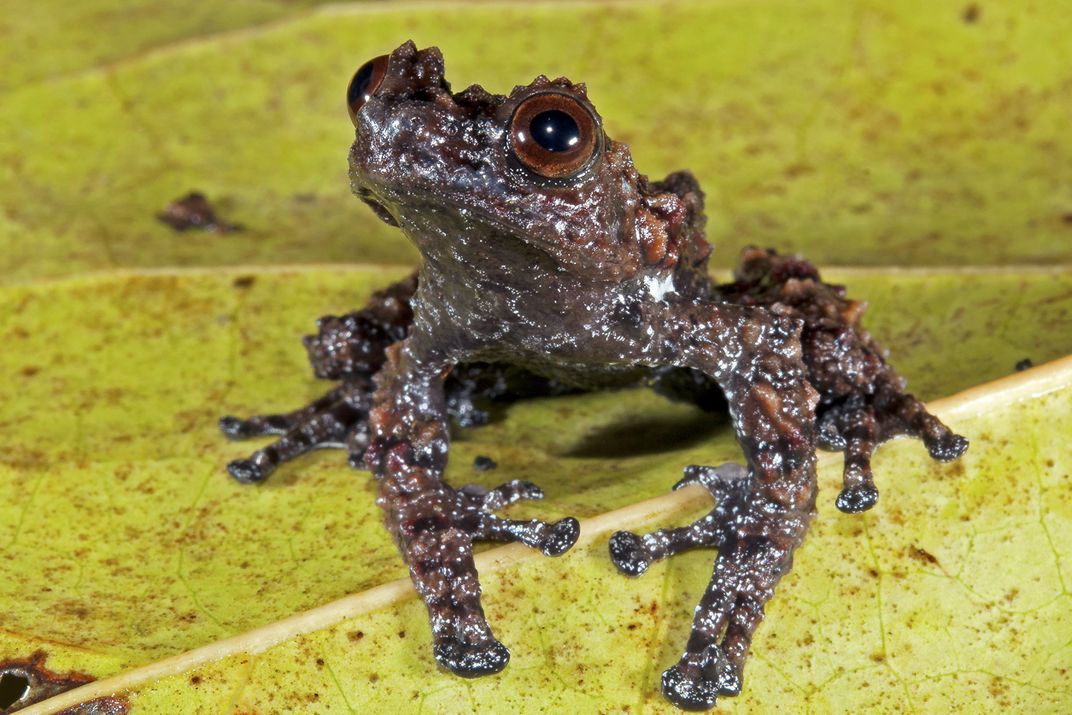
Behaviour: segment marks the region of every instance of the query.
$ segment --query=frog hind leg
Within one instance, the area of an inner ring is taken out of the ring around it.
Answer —
[[[694,465],[685,468],[685,476],[672,488],[676,490],[692,484],[698,484],[708,490],[716,500],[716,506],[707,514],[688,526],[662,529],[640,536],[628,531],[619,531],[612,536],[609,544],[612,560],[622,573],[631,576],[641,576],[655,562],[685,551],[701,547],[719,548],[725,544],[725,531],[721,528],[725,520],[728,497],[736,485],[743,484],[747,474],[747,468],[733,463],[727,463],[717,467]]]
[[[872,454],[878,445],[878,426],[873,408],[865,404],[828,410],[819,419],[820,444],[825,448],[844,452],[843,487],[836,500],[837,509],[845,513],[861,513],[871,508],[877,503],[879,494],[874,479],[871,463]]]
[[[880,384],[878,396],[875,402],[876,418],[879,425],[880,438],[884,441],[899,435],[908,435],[919,439],[923,442],[932,458],[943,462],[955,460],[965,452],[969,445],[968,439],[955,433],[927,410],[925,405],[910,394],[904,392],[900,379],[891,379]]]
[[[968,440],[950,430],[915,397],[905,392],[905,381],[886,360],[886,352],[861,324],[867,303],[848,299],[845,287],[823,282],[816,266],[800,256],[781,255],[772,250],[750,247],[742,251],[733,282],[714,288],[720,298],[737,304],[763,306],[803,321],[802,346],[810,380],[822,397],[819,413],[819,443],[823,448],[844,452],[843,488],[837,499],[837,507],[846,514],[863,512],[876,505],[879,494],[871,471],[871,456],[879,444],[903,434],[922,440],[933,458],[942,461],[956,460],[968,448]]]
[[[387,363],[377,378],[370,419],[372,437],[366,459],[380,486],[377,503],[384,511],[386,524],[407,564],[415,586],[426,605],[432,630],[434,657],[443,668],[463,677],[476,677],[502,671],[509,659],[509,650],[493,636],[480,602],[481,589],[473,556],[473,542],[478,540],[518,541],[549,555],[560,555],[577,541],[579,522],[569,517],[554,523],[503,519],[490,513],[520,499],[539,499],[543,493],[533,484],[516,480],[492,490],[473,485],[454,489],[443,481],[449,443],[444,375],[450,364],[433,353],[417,351],[408,340],[387,350]]]
[[[368,439],[368,426],[367,417],[370,395],[370,380],[354,378],[343,382],[309,405],[291,413],[254,416],[244,420],[231,416],[221,418],[219,425],[222,432],[233,440],[266,435],[281,435],[278,440],[252,453],[249,457],[231,461],[227,467],[229,473],[240,483],[254,483],[264,481],[279,465],[317,448],[348,448],[352,464],[359,467]]]
[[[383,364],[387,347],[405,337],[412,319],[410,302],[417,286],[417,275],[413,274],[375,293],[362,309],[340,317],[328,315],[317,320],[318,333],[302,339],[317,378],[339,380],[338,384],[324,395],[306,406],[288,413],[257,415],[243,419],[232,416],[221,417],[219,426],[224,435],[234,440],[270,435],[280,435],[278,440],[245,458],[231,461],[227,470],[238,481],[246,483],[262,482],[281,464],[317,448],[345,448],[349,450],[351,466],[363,467],[363,455],[368,443],[368,410],[371,399],[371,377]]]
[[[872,455],[878,445],[895,437],[904,435],[920,439],[934,460],[951,461],[960,457],[970,445],[967,439],[951,430],[927,410],[924,404],[903,390],[903,381],[890,370],[879,379],[875,394],[849,400],[842,404],[823,409],[819,421],[820,444],[825,448],[844,452],[843,487],[836,500],[838,509],[846,513],[860,513],[873,507],[877,502],[879,493],[875,485],[871,465]]]

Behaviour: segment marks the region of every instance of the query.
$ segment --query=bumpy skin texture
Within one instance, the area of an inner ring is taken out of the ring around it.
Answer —
[[[663,677],[662,690],[672,702],[686,709],[709,709],[718,696],[738,693],[751,636],[815,513],[815,444],[847,450],[844,510],[856,511],[873,504],[868,456],[876,443],[899,433],[919,435],[938,458],[952,458],[966,446],[910,397],[874,342],[859,326],[860,306],[845,300],[842,289],[822,283],[811,264],[762,251],[746,252],[735,284],[717,287],[708,279],[702,192],[691,174],[681,171],[654,182],[636,172],[628,148],[606,137],[582,85],[540,77],[504,98],[474,86],[453,94],[444,78],[441,53],[406,43],[379,66],[383,78],[353,112],[357,135],[349,156],[352,188],[384,221],[402,228],[424,258],[418,274],[376,294],[364,309],[346,316],[321,318],[318,335],[304,339],[316,375],[338,382],[323,398],[292,414],[221,419],[222,430],[233,438],[282,433],[282,439],[227,467],[240,481],[260,481],[281,463],[315,447],[345,446],[354,466],[368,465],[381,487],[377,502],[429,612],[437,661],[463,677],[498,672],[510,656],[493,635],[482,610],[471,546],[475,540],[520,541],[551,556],[565,552],[577,538],[578,522],[513,521],[491,514],[514,501],[542,497],[536,485],[515,481],[490,491],[472,485],[454,488],[443,481],[449,448],[448,418],[475,425],[487,419],[475,398],[505,399],[647,383],[673,399],[690,399],[706,409],[728,408],[746,465],[688,466],[683,482],[704,485],[718,502],[710,514],[688,527],[640,536],[621,531],[611,539],[611,556],[622,572],[638,576],[655,560],[699,545],[718,548],[712,579],[698,606],[684,655]],[[592,158],[566,177],[542,178],[520,160],[511,119],[526,101],[549,93],[589,113],[594,129]]]
[[[906,382],[885,360],[885,352],[860,323],[867,304],[846,299],[845,287],[823,283],[816,267],[798,256],[779,256],[775,251],[750,248],[742,252],[734,283],[717,287],[717,293],[725,300],[749,306],[763,306],[803,321],[802,347],[810,381],[821,396],[817,411],[820,447],[845,452],[844,487],[837,499],[837,507],[847,513],[862,512],[874,506],[878,498],[869,461],[877,444],[903,434],[922,439],[934,460],[949,461],[960,457],[969,445],[966,439],[953,433],[911,395],[904,392]]]

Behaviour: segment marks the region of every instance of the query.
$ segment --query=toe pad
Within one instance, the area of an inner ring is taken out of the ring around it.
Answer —
[[[434,656],[438,663],[444,668],[461,677],[472,678],[498,673],[506,667],[510,658],[509,650],[501,643],[494,639],[478,644],[470,644],[454,639],[444,639],[434,645]]]
[[[554,524],[551,533],[541,546],[541,552],[548,556],[558,556],[569,550],[575,543],[579,535],[579,522],[574,517],[567,517]]]
[[[621,573],[631,576],[639,576],[646,572],[651,562],[647,554],[640,537],[630,532],[624,531],[618,531],[611,537],[609,545],[612,560]]]
[[[253,461],[244,459],[242,460],[234,460],[227,465],[227,469],[233,478],[239,482],[248,484],[262,482],[267,477],[263,472]]]

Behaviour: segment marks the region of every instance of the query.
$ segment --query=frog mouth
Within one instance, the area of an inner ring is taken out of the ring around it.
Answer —
[[[398,227],[398,222],[388,210],[375,196],[370,190],[360,187],[355,190],[355,194],[375,212],[376,216],[389,225]]]

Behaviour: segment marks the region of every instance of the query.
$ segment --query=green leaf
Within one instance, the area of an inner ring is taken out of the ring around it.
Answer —
[[[1058,158],[1071,155],[1072,17],[1059,0],[1019,7],[948,2],[794,2],[330,5],[239,2],[209,12],[168,0],[118,12],[104,0],[71,7],[21,1],[0,24],[0,88],[0,375],[2,553],[0,659],[46,651],[48,669],[106,679],[70,695],[69,705],[101,692],[125,694],[138,712],[307,711],[670,711],[657,692],[659,675],[684,643],[693,606],[710,572],[710,552],[677,557],[636,581],[617,576],[605,554],[608,530],[684,522],[708,505],[703,494],[668,491],[686,463],[734,460],[740,454],[724,423],[641,390],[537,400],[511,406],[499,422],[457,434],[447,478],[454,483],[533,479],[549,494],[543,503],[513,506],[511,515],[581,516],[584,540],[572,553],[553,561],[510,547],[481,554],[487,611],[514,660],[499,677],[465,682],[434,670],[425,615],[373,503],[375,486],[336,452],[309,454],[257,488],[237,486],[222,466],[257,446],[226,443],[214,428],[219,415],[294,408],[327,388],[312,379],[298,340],[320,315],[354,309],[375,289],[408,272],[416,252],[347,193],[345,154],[352,132],[341,103],[353,68],[407,38],[442,47],[455,86],[478,82],[501,93],[541,72],[585,79],[612,136],[631,144],[639,167],[653,175],[690,166],[708,191],[710,230],[722,267],[748,242],[805,252],[871,305],[866,322],[921,397],[935,399],[1008,375],[1024,357],[1042,365],[1072,351],[1072,167]],[[833,509],[840,460],[823,461],[819,516],[758,633],[743,695],[722,705],[744,711],[945,711],[987,706],[1056,712],[1071,699],[1072,604],[1070,600],[1072,373],[1067,361],[942,404],[973,445],[962,462],[936,466],[914,441],[882,447],[874,465],[883,496],[876,511],[853,518]],[[155,212],[190,189],[201,189],[242,233],[177,233],[155,220]],[[479,453],[494,457],[500,468],[481,474],[469,466]]]
[[[630,144],[641,169],[656,176],[689,166],[709,193],[712,236],[726,265],[749,242],[803,251],[824,265],[941,265],[1069,262],[1072,258],[1072,166],[1054,158],[1071,154],[1072,16],[1063,0],[1041,0],[1026,6],[987,5],[975,22],[965,22],[962,0],[875,2],[753,0],[728,3],[471,4],[331,6],[247,31],[186,42],[47,81],[28,82],[6,93],[0,111],[0,276],[13,280],[119,267],[344,261],[413,263],[415,251],[348,194],[345,149],[353,134],[342,102],[346,83],[356,66],[409,38],[443,47],[450,80],[460,88],[475,81],[502,93],[542,72],[586,81],[611,135]],[[190,189],[201,189],[247,231],[237,234],[176,234],[155,220],[154,213]],[[178,3],[155,3],[144,10],[168,28]],[[97,30],[107,37],[124,19],[103,12]],[[16,66],[35,66],[34,56],[23,52]]]
[[[57,664],[107,677],[292,615],[405,576],[405,570],[379,521],[371,478],[347,469],[339,453],[316,453],[282,471],[262,488],[237,486],[222,470],[227,460],[253,448],[224,442],[213,426],[220,413],[292,407],[318,394],[295,340],[309,317],[348,306],[393,276],[353,269],[264,272],[251,283],[235,272],[83,279],[0,290],[7,319],[0,367],[22,379],[0,386],[11,446],[0,467],[11,497],[0,506],[0,536],[8,561],[0,593],[7,604],[0,650],[11,654],[46,649]],[[913,565],[911,552],[897,563],[906,538],[948,561],[935,521],[953,529],[952,544],[990,517],[1025,525],[1045,514],[1056,531],[1071,527],[1064,514],[1039,511],[1038,501],[1010,502],[1011,494],[1032,494],[1038,474],[1060,494],[1065,463],[1043,464],[1063,452],[1037,440],[1059,440],[1066,411],[1059,400],[1006,406],[998,394],[982,421],[953,423],[973,440],[972,460],[953,466],[930,465],[918,443],[884,447],[875,466],[885,495],[879,510],[860,519],[840,515],[825,498],[813,533],[771,610],[787,609],[783,628],[806,627],[790,604],[826,588],[831,609],[855,609],[861,621],[877,618],[874,597],[851,594],[870,545],[861,530],[905,530],[890,547],[881,547],[883,569],[896,573]],[[530,401],[511,407],[502,422],[461,432],[447,476],[453,483],[533,479],[542,483],[550,498],[512,513],[591,517],[666,493],[685,463],[734,459],[739,453],[727,428],[691,408],[667,403],[642,390]],[[631,677],[633,699],[653,698],[658,669],[683,640],[691,605],[709,570],[710,555],[689,556],[636,583],[613,575],[604,539],[594,538],[568,560],[539,559],[487,581],[488,607],[496,628],[516,652],[507,678],[537,678],[517,687],[537,694],[549,688],[536,664],[553,651],[559,667],[596,669],[580,683],[563,670],[554,677],[598,699],[619,689],[610,673]],[[1067,349],[1071,276],[1025,271],[1014,282],[1023,300],[996,325],[988,312],[967,311],[955,338],[976,371],[954,377],[971,383],[1008,372],[1021,332],[1041,318],[1057,338],[1031,347],[1040,361]],[[949,297],[963,275],[918,274],[907,290],[882,290],[885,276],[856,275],[854,288],[877,297],[905,365],[926,365],[942,314],[933,310],[916,317],[912,306],[943,304],[953,313],[1009,289],[1008,273],[974,273],[978,293]],[[410,598],[382,615],[394,630],[382,631],[378,616],[353,627],[370,635],[364,646],[389,649],[375,672],[391,689],[373,691],[387,709],[401,690],[464,687],[445,676],[433,675],[421,605]],[[900,637],[906,622],[899,616],[888,630],[855,633],[830,625],[842,639],[815,646],[829,657],[841,647],[881,651],[882,637]],[[640,619],[651,642],[639,652],[628,626],[606,600],[610,590],[631,609],[635,597],[658,611]],[[546,630],[562,622],[557,638],[594,637],[586,619],[605,619],[604,642],[593,655],[555,641]],[[988,590],[975,596],[976,612],[952,612],[980,628],[1009,609]],[[995,568],[963,544],[958,557],[977,559],[969,574],[957,563],[947,567],[972,583]],[[348,673],[365,659],[317,647],[308,651]],[[829,459],[823,477],[824,496],[836,493],[837,459]],[[489,474],[470,467],[476,454],[491,454],[501,466]],[[928,598],[953,598],[960,582],[936,582]],[[634,671],[589,659],[627,652]],[[1034,431],[1024,424],[1051,409],[1055,424]],[[767,683],[760,657],[751,665],[750,682]],[[387,644],[379,634],[407,631],[405,644]],[[556,681],[554,696],[583,697]],[[1027,671],[1004,669],[1001,678],[1025,679]],[[349,695],[363,681],[345,677]],[[796,654],[803,668],[810,656],[806,647]],[[247,675],[225,668],[227,682]],[[1038,460],[994,477],[1026,458]],[[615,528],[637,528],[641,523],[615,522]],[[796,663],[788,652],[773,662]],[[311,687],[301,675],[294,687]]]

